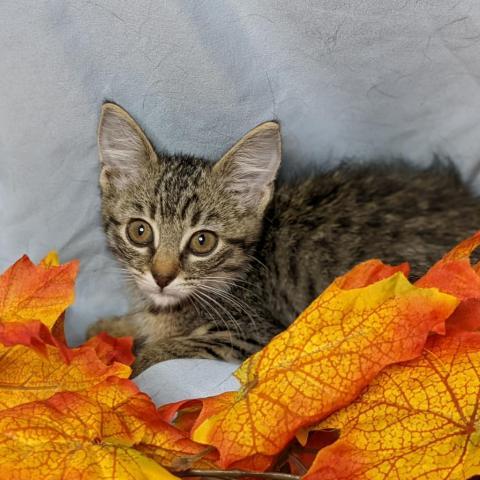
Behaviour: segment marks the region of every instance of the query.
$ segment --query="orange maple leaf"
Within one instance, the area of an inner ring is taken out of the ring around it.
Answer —
[[[480,419],[479,403],[480,381],[480,333],[462,332],[446,337],[435,336],[430,338],[421,357],[404,363],[388,367],[375,378],[363,395],[350,405],[332,415],[315,428],[322,429],[339,429],[341,433],[338,441],[320,451],[304,480],[351,480],[400,478],[404,480],[424,478],[437,480],[469,477],[480,473],[480,431],[478,427]]]
[[[192,400],[184,400],[164,405],[158,409],[158,415],[164,421],[172,424],[175,428],[183,432],[190,437],[192,429],[197,421],[202,408],[203,399],[196,399]],[[264,471],[270,468],[276,459],[276,456],[270,456],[257,454],[232,463],[229,467],[231,469],[254,471]],[[215,453],[211,452],[209,455],[210,460],[218,462],[218,453],[215,449]],[[204,462],[201,464],[197,464],[196,468],[213,468]],[[189,465],[183,459],[180,464]],[[178,469],[178,461],[177,463],[177,471]]]
[[[113,354],[111,350],[123,340],[114,340],[107,336],[99,337],[87,345],[74,349],[68,348],[61,340],[63,333],[55,337],[48,328],[55,328],[65,309],[73,300],[74,281],[77,271],[77,261],[59,267],[57,254],[51,252],[37,267],[25,255],[0,277],[0,408],[4,409],[32,401],[45,399],[60,391],[77,391],[86,389],[101,382],[110,376],[128,377],[131,371],[129,367],[113,361],[118,356],[127,357],[130,353],[125,351],[129,344],[117,353]],[[108,361],[102,361],[98,352],[105,356],[110,355]]]
[[[362,288],[344,289],[340,287],[363,278],[361,268],[371,271],[371,264],[367,262],[335,282],[309,306],[291,326],[273,340],[260,352],[246,360],[235,374],[242,384],[240,392],[231,392],[203,400],[203,407],[192,436],[195,441],[216,446],[220,453],[220,465],[227,468],[234,462],[256,454],[275,455],[285,446],[299,428],[322,419],[332,412],[350,403],[373,378],[387,365],[416,357],[420,354],[431,327],[446,320],[458,304],[457,298],[432,289],[422,289],[411,285],[401,272]]]
[[[455,247],[433,266],[429,270],[425,275],[416,282],[416,285],[422,287],[435,287],[442,291],[453,295],[462,300],[466,300],[476,298],[480,298],[480,277],[470,262],[470,257],[473,252],[480,244],[480,231]]]
[[[465,259],[465,253],[480,241],[480,236],[454,249],[415,286],[407,282],[408,264],[391,267],[377,260],[365,262],[334,282],[290,327],[263,350],[246,361],[236,373],[242,385],[242,389],[205,400],[180,402],[157,410],[152,402],[128,379],[132,340],[99,335],[77,349],[69,349],[63,342],[63,311],[73,299],[73,286],[77,264],[59,266],[56,254],[49,255],[36,267],[25,256],[0,277],[0,362],[0,471],[5,479],[67,478],[80,479],[174,478],[158,464],[175,471],[223,467],[261,471],[286,458],[299,475],[314,461],[313,451],[331,443],[335,438],[317,431],[308,438],[299,429],[317,422],[355,399],[380,371],[391,372],[392,363],[414,359],[421,353],[429,331],[444,332],[446,318],[457,319],[455,338],[471,346],[468,355],[479,351],[479,337],[458,330],[473,327],[469,320],[477,307],[480,314],[480,299],[465,279],[479,278],[477,272]],[[333,451],[334,461],[345,461],[346,478],[370,478],[370,450],[362,457],[348,445],[348,421],[339,441],[321,450],[308,474],[308,478],[336,474],[322,468],[321,452]],[[457,357],[451,361],[454,349],[434,338],[427,345],[436,358],[450,359],[449,367],[453,370]],[[476,420],[476,405],[472,416],[450,422],[457,428],[464,427],[469,441],[476,435],[471,430]],[[453,271],[464,283],[456,290],[447,290],[446,278]],[[458,461],[474,468],[463,471],[471,473],[477,466],[467,448]],[[296,434],[299,441],[282,457],[278,454]],[[322,427],[328,428],[328,421],[362,400],[324,420]],[[419,286],[435,286],[447,293]],[[305,441],[304,450],[293,447]],[[470,414],[468,401],[463,412]]]
[[[101,382],[111,376],[126,378],[130,375],[131,369],[126,365],[117,362],[107,365],[99,358],[94,348],[87,346],[71,349],[45,344],[43,351],[20,345],[6,347],[0,345],[0,410],[36,400],[43,400],[58,392],[80,391],[85,390]]]
[[[135,447],[144,437],[149,424],[140,421],[132,412],[150,406],[148,398],[137,390],[133,383],[127,380],[111,379],[87,391],[59,393],[46,400],[24,404],[0,412],[0,464],[1,478],[7,480],[64,480],[129,480],[133,479],[156,480],[172,480],[176,478],[152,459],[143,454]]]
[[[290,473],[300,476],[305,475],[313,463],[317,455],[319,450],[331,444],[339,438],[338,432],[333,430],[329,431],[315,431],[307,429],[301,433],[300,437],[305,436],[305,439],[299,439],[297,434],[297,439],[290,444],[285,452],[282,452],[282,456],[286,459],[285,461],[289,468]]]
[[[89,339],[83,346],[93,348],[96,352],[98,357],[104,362],[109,365],[115,362],[119,362],[127,365],[131,365],[135,358],[132,352],[133,342],[133,337],[113,337],[102,331],[101,333]]]
[[[0,322],[4,323],[15,322],[24,322],[38,319],[51,329],[62,313],[74,301],[74,283],[78,269],[78,261],[73,261],[63,265],[56,266],[56,261],[52,253],[38,266],[32,263],[27,256],[24,256],[0,276]]]
[[[165,467],[178,472],[194,468],[199,469],[217,469],[216,461],[218,460],[218,453],[214,448],[199,444],[191,440],[188,435],[171,425],[157,421],[154,425],[150,424],[150,429],[146,430],[143,440],[135,447],[140,451],[152,458]],[[144,412],[142,415],[145,418]]]
[[[399,272],[403,273],[407,278],[410,271],[410,267],[408,263],[404,263],[396,266],[392,266],[385,264],[380,260],[376,259],[372,259],[361,263],[352,268],[347,274],[339,277],[334,280],[335,285],[343,289],[361,288],[387,278]]]
[[[57,339],[53,337],[52,333],[45,324],[44,324],[39,321],[31,321],[22,323],[17,322],[5,323],[0,323],[0,344],[7,346],[22,345],[29,346],[44,353],[46,352],[46,345],[57,345]]]
[[[159,418],[168,423],[172,423],[177,428],[185,432],[190,434],[193,427],[194,426],[202,407],[202,399],[196,399],[190,400],[188,399],[163,405],[158,410]]]
[[[218,458],[218,454],[213,448],[198,444],[190,439],[188,433],[184,432],[164,421],[159,411],[148,396],[140,392],[134,383],[130,381],[119,381],[114,378],[107,380],[113,385],[120,383],[120,389],[125,396],[125,389],[128,393],[128,401],[118,402],[115,406],[115,412],[124,420],[131,430],[139,432],[135,448],[153,458],[164,466],[176,471],[180,471],[192,468],[217,468],[215,463]]]
[[[416,282],[416,286],[427,287],[436,287],[441,291],[456,296],[461,302],[454,313],[448,320],[445,325],[440,325],[440,329],[434,329],[439,333],[445,333],[445,329],[450,332],[455,331],[480,329],[480,285],[479,266],[471,266],[470,255],[480,246],[480,231],[471,237],[463,241],[446,254],[421,278]]]
[[[77,265],[58,266],[58,256],[50,254],[36,267],[24,256],[0,278],[0,428],[0,469],[2,478],[50,478],[89,479],[146,478],[174,478],[151,458],[173,468],[214,467],[218,454],[214,449],[193,442],[187,434],[163,421],[155,406],[147,396],[140,393],[134,383],[126,379],[132,370],[127,366],[133,362],[132,338],[114,338],[102,333],[77,348],[70,348],[63,342],[63,311],[73,299],[73,284]]]

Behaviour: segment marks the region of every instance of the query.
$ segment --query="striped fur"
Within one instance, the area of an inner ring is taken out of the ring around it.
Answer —
[[[343,165],[334,170],[314,173],[308,178],[294,182],[278,184],[274,193],[272,184],[278,167],[276,144],[267,136],[260,139],[260,150],[256,149],[255,135],[247,134],[248,150],[242,151],[242,142],[237,143],[213,168],[209,162],[186,155],[156,154],[139,128],[127,114],[116,106],[106,106],[103,113],[120,116],[113,123],[118,131],[110,131],[107,150],[101,141],[107,136],[100,125],[99,135],[102,166],[102,210],[108,243],[132,281],[137,302],[135,312],[127,316],[101,320],[89,330],[90,336],[104,329],[116,336],[131,335],[135,337],[138,356],[135,366],[136,373],[159,361],[179,357],[214,358],[238,361],[255,352],[292,321],[332,279],[362,260],[375,257],[391,263],[411,261],[416,277],[441,256],[444,251],[480,227],[480,206],[449,165],[438,161],[426,169],[416,169],[401,161],[352,166]],[[159,248],[181,264],[179,276],[173,283],[172,292],[161,301],[155,284],[147,279],[153,258]],[[194,259],[185,247],[186,238],[197,229],[211,229],[219,235],[220,245],[211,256]],[[132,217],[148,220],[157,236],[155,245],[140,249],[132,245],[125,236],[125,226]],[[115,157],[115,138],[111,135],[135,135],[137,140],[120,139],[121,154]],[[118,162],[128,161],[127,145],[133,145],[131,164],[118,168]],[[270,123],[268,135],[274,135],[275,126]],[[145,151],[139,153],[140,139]],[[243,169],[232,174],[239,164]]]

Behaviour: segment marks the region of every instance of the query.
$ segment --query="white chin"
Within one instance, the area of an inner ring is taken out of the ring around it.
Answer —
[[[160,307],[169,307],[177,305],[181,302],[182,298],[180,296],[166,293],[158,293],[154,294],[150,294],[150,297],[155,305],[155,306]]]

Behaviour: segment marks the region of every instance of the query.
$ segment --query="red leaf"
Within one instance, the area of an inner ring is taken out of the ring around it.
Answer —
[[[110,365],[115,362],[119,362],[127,365],[131,365],[135,358],[132,352],[133,342],[132,337],[113,337],[104,332],[103,332],[88,340],[84,345],[93,348],[96,352],[98,356],[106,365]]]

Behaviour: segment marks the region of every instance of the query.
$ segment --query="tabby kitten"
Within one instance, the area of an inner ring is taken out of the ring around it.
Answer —
[[[255,352],[292,321],[333,279],[360,261],[375,257],[394,264],[410,260],[417,276],[457,242],[480,228],[480,204],[462,183],[452,167],[438,162],[426,169],[413,168],[402,162],[346,166],[314,175],[303,181],[274,185],[281,158],[280,128],[277,123],[267,122],[251,130],[215,164],[191,156],[157,153],[136,122],[116,104],[108,103],[103,106],[98,135],[101,163],[102,214],[109,245],[133,281],[139,303],[135,312],[125,316],[101,320],[89,329],[89,336],[104,330],[115,336],[131,335],[136,339],[137,358],[134,368],[136,374],[158,361],[182,357],[211,358],[238,361]]]

